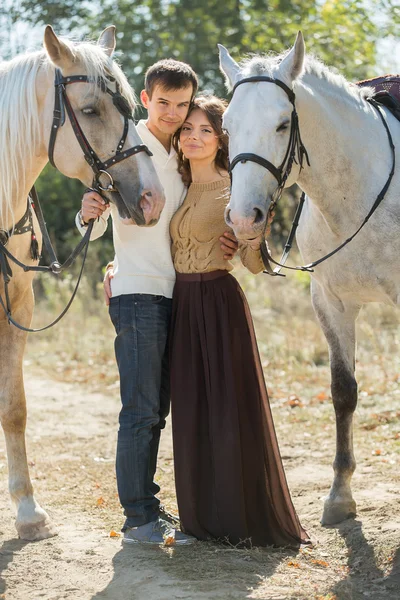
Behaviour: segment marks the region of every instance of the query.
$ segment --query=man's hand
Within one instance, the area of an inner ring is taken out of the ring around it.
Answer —
[[[226,232],[220,237],[221,245],[221,249],[223,250],[224,254],[223,258],[226,260],[231,260],[235,255],[238,249],[238,240],[232,232]]]
[[[88,223],[91,219],[95,219],[101,216],[106,209],[107,205],[104,199],[95,191],[89,191],[84,194],[82,199],[81,216],[83,222]]]
[[[103,281],[103,285],[104,297],[106,306],[110,305],[110,298],[112,297],[111,284],[111,280],[114,276],[113,267],[113,263],[109,263],[106,268],[106,270]]]

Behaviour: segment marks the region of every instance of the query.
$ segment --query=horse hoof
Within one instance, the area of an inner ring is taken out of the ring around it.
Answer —
[[[334,525],[340,523],[345,520],[349,518],[354,518],[356,515],[356,503],[353,499],[346,501],[333,501],[328,499],[325,501],[324,508],[321,523],[324,526]]]
[[[28,541],[38,541],[59,535],[55,528],[49,520],[45,520],[40,522],[31,524],[26,523],[18,525],[16,525],[18,534],[20,539]]]

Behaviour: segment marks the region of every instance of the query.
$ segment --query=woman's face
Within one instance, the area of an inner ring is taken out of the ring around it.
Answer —
[[[200,109],[196,108],[190,114],[182,126],[179,140],[183,153],[188,160],[200,160],[208,162],[213,162],[217,153],[219,144],[218,137],[215,131],[211,125],[205,113]]]

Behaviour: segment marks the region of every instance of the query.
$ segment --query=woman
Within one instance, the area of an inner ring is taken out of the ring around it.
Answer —
[[[222,539],[234,544],[297,546],[307,541],[307,535],[300,524],[291,501],[281,461],[249,308],[238,282],[229,273],[233,265],[225,260],[218,239],[226,229],[224,214],[229,188],[227,139],[222,130],[222,116],[227,103],[215,97],[202,96],[196,99],[181,130],[175,136],[174,143],[179,155],[179,168],[185,183],[189,185],[187,197],[172,219],[170,226],[174,264],[177,274],[173,300],[171,353],[171,398],[176,486],[179,511],[183,531],[200,539]],[[257,241],[251,246],[239,246],[241,261],[254,273],[260,272],[263,267]]]

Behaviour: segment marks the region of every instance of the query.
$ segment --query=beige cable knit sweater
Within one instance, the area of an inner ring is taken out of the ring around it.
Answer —
[[[230,181],[228,176],[217,181],[209,183],[191,183],[187,195],[182,205],[173,216],[170,225],[170,232],[172,240],[172,257],[174,262],[175,270],[180,273],[203,273],[219,269],[232,271],[233,267],[232,263],[224,259],[219,238],[225,232],[230,230],[224,220],[224,211],[229,199],[229,191]],[[253,273],[260,273],[263,269],[260,250],[253,250],[247,245],[239,244],[239,255],[244,265]]]

